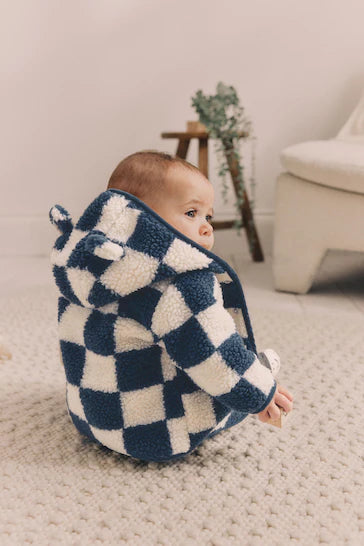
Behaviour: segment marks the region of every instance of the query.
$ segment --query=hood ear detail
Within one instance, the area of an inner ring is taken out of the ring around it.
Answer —
[[[116,261],[125,255],[125,251],[122,243],[115,243],[101,233],[93,233],[88,236],[85,241],[85,251],[92,255],[94,255],[103,259],[111,261]]]
[[[132,194],[112,188],[101,193],[92,201],[74,225],[70,215],[66,209],[57,204],[50,209],[49,216],[51,221],[61,233],[53,245],[51,256],[55,280],[62,296],[73,303],[89,308],[98,308],[115,302],[144,288],[148,298],[158,297],[155,287],[157,283],[166,282],[167,286],[177,278],[181,283],[190,282],[203,271],[216,274],[223,293],[223,305],[228,309],[240,307],[243,315],[248,336],[244,341],[247,347],[256,353],[255,342],[242,287],[236,273],[227,262],[202,247],[184,235],[167,222],[145,203]]]
[[[56,226],[59,231],[63,234],[69,233],[73,230],[73,225],[71,217],[68,211],[60,205],[54,205],[49,212],[49,217],[52,224]]]

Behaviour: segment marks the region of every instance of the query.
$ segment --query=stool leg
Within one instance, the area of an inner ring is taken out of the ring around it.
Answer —
[[[206,138],[199,138],[199,158],[198,165],[199,163],[199,168],[206,178],[208,178],[208,139]]]
[[[254,262],[260,262],[264,261],[264,256],[259,237],[256,228],[254,219],[246,189],[243,192],[243,203],[241,206],[241,211],[242,219],[248,241],[250,253]],[[234,188],[237,197],[238,196],[239,190],[239,166],[236,158],[233,154],[233,147],[232,142],[226,141],[224,145],[225,147],[225,154]]]
[[[186,159],[187,154],[190,142],[190,139],[179,139],[179,140],[176,153],[175,155],[183,159]]]

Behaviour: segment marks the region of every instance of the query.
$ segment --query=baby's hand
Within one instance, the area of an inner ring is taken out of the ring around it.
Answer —
[[[288,390],[278,384],[274,395],[269,405],[261,412],[257,414],[260,421],[266,422],[270,419],[275,420],[280,418],[280,407],[288,414],[293,408],[293,396]]]

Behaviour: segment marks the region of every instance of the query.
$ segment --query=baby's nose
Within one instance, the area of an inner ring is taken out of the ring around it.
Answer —
[[[213,229],[212,225],[207,222],[206,222],[201,226],[200,231],[203,234],[212,234],[213,230]]]

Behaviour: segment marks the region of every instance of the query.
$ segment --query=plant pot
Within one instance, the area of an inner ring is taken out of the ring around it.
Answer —
[[[207,132],[207,129],[205,125],[198,121],[187,121],[187,132]]]

